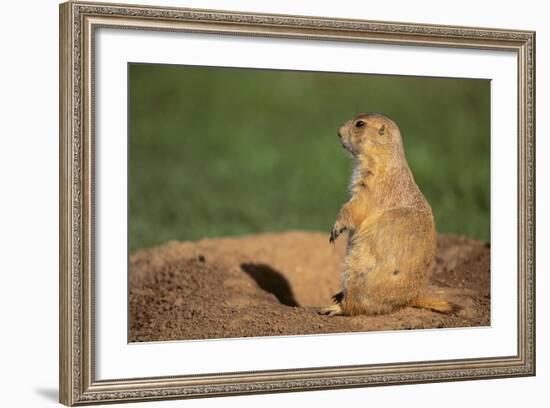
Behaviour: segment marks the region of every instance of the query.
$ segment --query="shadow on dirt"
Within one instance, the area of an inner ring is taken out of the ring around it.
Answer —
[[[295,298],[289,283],[288,281],[280,272],[265,264],[243,263],[240,268],[253,279],[255,280],[259,287],[266,291],[271,293],[276,296],[280,303],[288,306],[299,307],[299,305]]]

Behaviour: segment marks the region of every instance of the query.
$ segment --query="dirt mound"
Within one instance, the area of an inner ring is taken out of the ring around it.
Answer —
[[[345,250],[345,236],[334,246],[328,245],[328,234],[307,232],[288,232],[231,238],[207,239],[196,242],[170,242],[162,246],[135,252],[130,257],[130,305],[129,342],[308,334],[380,330],[480,326],[490,325],[490,250],[488,244],[456,236],[439,236],[437,257],[429,290],[435,295],[459,304],[463,308],[455,315],[444,315],[429,311],[407,307],[390,314],[378,316],[328,317],[316,315],[314,307],[330,305],[332,295],[340,290],[339,278]]]

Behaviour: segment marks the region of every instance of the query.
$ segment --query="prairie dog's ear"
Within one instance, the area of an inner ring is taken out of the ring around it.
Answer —
[[[383,123],[379,129],[378,133],[381,135],[384,135],[386,131],[386,125],[384,124]]]

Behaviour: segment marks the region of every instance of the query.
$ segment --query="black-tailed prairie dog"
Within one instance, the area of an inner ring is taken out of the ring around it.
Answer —
[[[435,257],[436,245],[436,230],[431,208],[415,182],[406,160],[400,130],[392,120],[380,114],[370,113],[357,115],[343,124],[338,132],[341,143],[355,161],[349,189],[350,199],[343,205],[338,215],[330,236],[331,244],[344,231],[348,231],[348,243],[342,278],[342,291],[333,297],[336,304],[320,309],[318,313],[330,315],[384,314],[407,305],[435,310],[444,313],[452,312],[459,307],[446,301],[422,296],[429,281],[430,269]]]

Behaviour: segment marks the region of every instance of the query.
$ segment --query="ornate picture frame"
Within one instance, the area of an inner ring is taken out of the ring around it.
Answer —
[[[67,405],[262,393],[494,378],[535,375],[535,32],[527,31],[382,22],[158,7],[77,2],[68,2],[60,5],[60,339],[60,401]],[[518,109],[517,116],[518,184],[517,353],[512,355],[452,360],[275,370],[267,371],[98,380],[95,374],[95,306],[94,198],[96,186],[94,172],[94,61],[95,31],[102,27],[169,32],[187,32],[294,39],[361,42],[391,45],[435,46],[448,48],[510,51],[517,55],[518,76],[517,81]]]

